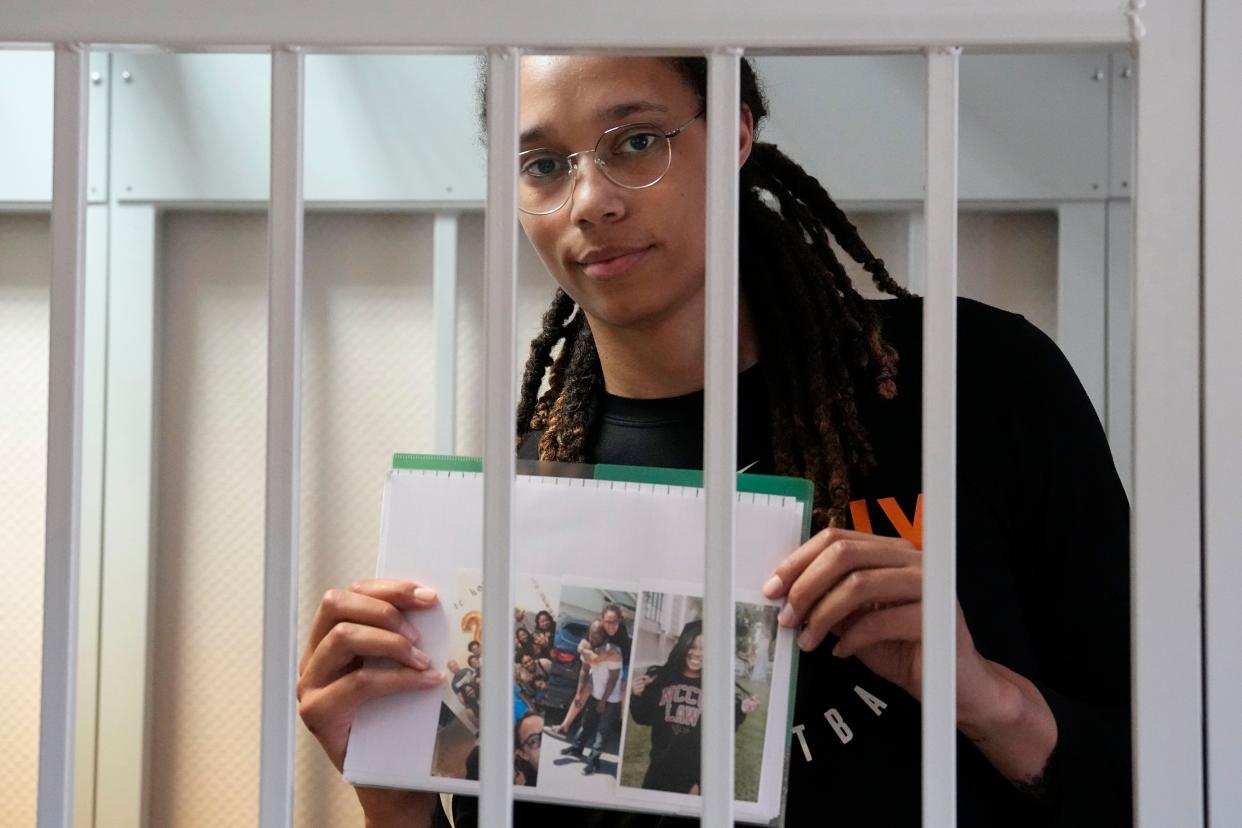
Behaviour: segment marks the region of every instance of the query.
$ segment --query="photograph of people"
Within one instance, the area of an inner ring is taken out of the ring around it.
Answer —
[[[563,755],[571,755],[585,758],[586,764],[582,770],[583,775],[592,775],[599,771],[603,746],[607,743],[619,726],[623,684],[621,680],[623,663],[621,649],[608,641],[603,620],[597,619],[590,624],[586,641],[588,646],[579,651],[583,663],[582,674],[589,677],[589,691],[582,723],[571,745],[561,751]]]
[[[919,825],[921,680],[926,659],[920,623],[923,597],[922,398],[922,382],[924,304],[909,273],[893,273],[826,189],[827,168],[803,165],[761,135],[768,105],[751,61],[742,59],[738,102],[738,465],[754,472],[808,478],[815,484],[811,536],[758,583],[737,585],[783,603],[779,624],[796,632],[800,649],[784,808],[787,825]],[[961,297],[957,310],[958,488],[956,675],[958,808],[962,826],[1037,824],[1128,825],[1131,821],[1129,504],[1095,406],[1056,341],[1019,314]],[[517,453],[523,459],[702,469],[706,240],[707,66],[705,58],[566,54],[521,56],[517,221],[558,287],[532,340],[515,413]],[[358,705],[378,695],[442,691],[449,678],[421,652],[418,635],[396,610],[419,610],[451,598],[452,585],[364,579],[324,597],[312,622],[299,672],[300,716],[338,769]],[[410,824],[449,824],[434,794],[357,788],[363,809],[378,822],[398,814]],[[515,824],[657,825],[661,819],[518,802]],[[559,623],[547,698],[560,722],[577,692],[579,675],[558,675]],[[785,146],[822,147],[826,138],[793,118]],[[451,806],[457,827],[477,825],[477,801],[456,795]],[[815,83],[818,63],[782,57],[787,76]],[[402,668],[380,671],[360,657],[390,653]],[[867,114],[842,110],[839,118],[864,129]],[[842,262],[856,261],[857,283]],[[577,619],[580,638],[591,618]]]
[[[685,794],[699,794],[700,750],[699,727],[703,657],[702,598],[678,594],[644,591],[635,630],[636,647],[620,782],[623,786]],[[776,633],[776,607],[740,602],[736,603],[734,680],[735,766],[735,799],[752,801],[757,799]]]
[[[616,776],[619,761],[622,708],[627,688],[631,642],[630,627],[633,623],[637,595],[634,591],[562,583],[548,686],[544,698],[545,734],[551,742],[544,754],[541,776],[545,788],[563,784],[577,791],[596,789],[604,791]],[[582,778],[598,776],[608,780],[586,783]]]
[[[470,570],[460,573],[455,606],[459,614],[460,634],[455,652],[445,663],[447,675],[432,760],[432,775],[469,779],[476,770],[481,691],[481,667],[482,653],[480,600],[482,592],[479,572]],[[514,675],[514,723],[525,721],[528,730],[536,720],[541,734],[544,726],[542,714],[551,664],[550,658],[536,656],[535,637],[539,635],[540,617],[547,616],[543,625],[545,632],[552,617],[548,609],[533,610],[538,606],[546,606],[556,599],[557,589],[552,579],[519,575],[516,579],[514,621],[513,665]],[[533,785],[538,765],[521,774],[517,784]]]

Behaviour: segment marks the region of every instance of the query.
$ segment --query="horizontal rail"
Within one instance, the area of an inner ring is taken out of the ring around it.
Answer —
[[[142,43],[181,49],[229,45],[267,48],[272,44],[296,44],[306,47],[451,47],[477,49],[511,46],[528,51],[567,49],[681,50],[694,53],[744,44],[751,51],[768,48],[919,49],[937,45],[1012,46],[1050,44],[1123,44],[1131,41],[1131,23],[1122,0],[958,0],[951,4],[912,4],[903,0],[791,0],[773,5],[731,5],[725,14],[717,0],[643,0],[592,9],[592,26],[577,25],[583,9],[576,0],[546,0],[535,15],[526,4],[492,0],[463,4],[449,0],[427,0],[414,10],[406,3],[384,0],[368,4],[366,14],[336,0],[273,0],[260,4],[239,0],[214,2],[209,15],[194,14],[191,0],[95,0],[7,0],[0,42],[39,42]],[[568,21],[571,25],[549,26],[548,21]]]

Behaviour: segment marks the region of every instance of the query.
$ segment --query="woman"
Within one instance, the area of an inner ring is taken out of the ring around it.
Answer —
[[[696,620],[686,624],[663,666],[652,666],[643,674],[634,678],[631,689],[630,715],[636,723],[651,727],[649,764],[642,783],[642,788],[689,794],[699,794],[701,739],[699,730],[703,649],[701,621]],[[759,705],[754,698],[738,699],[735,708],[735,728]]]
[[[556,625],[555,620],[550,612],[546,610],[541,610],[536,614],[535,623],[535,633],[547,636],[550,642],[555,639]]]
[[[523,655],[532,655],[533,647],[532,637],[530,631],[524,627],[519,626],[515,630],[514,643],[515,655],[515,659]]]
[[[918,825],[921,669],[921,302],[894,282],[820,184],[773,146],[754,140],[767,109],[748,65],[743,65],[738,147],[741,175],[738,465],[814,481],[814,537],[784,560],[761,589],[784,603],[779,623],[799,630],[800,657],[788,774],[786,824],[813,824],[829,813],[841,824]],[[1129,823],[1128,507],[1097,416],[1067,362],[1050,340],[1020,317],[962,299],[959,303],[959,492],[957,669],[959,814],[962,825],[1123,824]],[[704,279],[706,69],[702,59],[528,56],[521,65],[521,227],[561,288],[532,344],[517,415],[520,455],[539,459],[701,467]],[[436,685],[441,677],[410,644],[417,634],[392,611],[434,603],[434,588],[402,582],[367,581],[325,597],[312,627],[299,682],[302,718],[339,767],[355,707],[366,697]],[[357,789],[373,823],[433,818],[434,796]],[[561,810],[521,803],[520,825],[542,819],[608,825],[654,825],[656,818]],[[866,269],[893,301],[866,301],[855,292],[829,240]],[[359,655],[390,655],[408,667],[387,677],[351,667]],[[456,796],[457,825],[473,825],[472,802]],[[342,621],[367,627],[366,635],[328,635]],[[665,165],[635,164],[664,154]]]

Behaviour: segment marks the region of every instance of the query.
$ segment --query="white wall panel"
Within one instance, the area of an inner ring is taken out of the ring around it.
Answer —
[[[1014,55],[963,55],[961,66],[961,196],[963,200],[1036,200],[1099,199],[1108,194],[1109,58],[1108,53]],[[921,201],[925,167],[922,139],[926,118],[924,62],[918,56],[886,56],[770,57],[756,61],[771,98],[772,122],[760,138],[776,143],[822,180],[836,199],[852,201]]]
[[[49,203],[51,199],[53,84],[53,53],[49,51],[0,50],[0,125],[4,139],[0,147],[0,202]],[[91,78],[89,92],[88,201],[99,202],[107,199],[107,149],[109,100],[107,82],[109,55],[98,51],[90,56]]]
[[[475,59],[471,56],[317,56],[306,59],[305,197],[308,202],[412,203],[425,202],[479,204],[483,198],[484,162],[477,134]],[[266,200],[268,188],[269,61],[262,55],[165,55],[122,53],[114,55],[114,71],[130,78],[116,84],[115,150],[119,199],[165,202],[241,202]]]

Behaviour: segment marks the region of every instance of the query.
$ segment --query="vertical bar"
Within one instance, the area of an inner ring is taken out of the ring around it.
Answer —
[[[442,454],[453,454],[455,449],[456,403],[456,374],[457,246],[458,214],[454,212],[437,212],[434,218],[433,243],[433,317],[435,348],[435,452]]]
[[[924,305],[923,488],[925,494],[923,624],[922,781],[923,826],[947,828],[956,824],[956,719],[955,632],[956,610],[956,358],[959,47],[930,49],[928,53],[927,182],[925,205],[927,244],[927,290]]]
[[[1107,289],[1107,353],[1106,429],[1115,464],[1127,495],[1133,503],[1133,401],[1134,244],[1133,207],[1131,200],[1114,200],[1108,202],[1107,249],[1108,284]]]
[[[150,586],[154,570],[153,495],[156,478],[156,402],[158,398],[156,325],[158,293],[156,208],[151,204],[123,205],[112,199],[108,207],[108,270],[106,362],[105,461],[103,473],[102,556],[106,563],[101,572],[99,611],[94,621],[98,625],[99,643],[96,741],[99,760],[95,767],[95,825],[142,825],[145,804],[144,778],[147,767],[147,731],[150,691],[151,638],[154,602]]]
[[[1057,344],[1070,362],[1088,394],[1101,420],[1106,418],[1107,272],[1107,204],[1099,202],[1068,202],[1058,205],[1056,301]]]
[[[1204,509],[1206,704],[1208,819],[1212,828],[1224,828],[1242,812],[1242,716],[1237,689],[1242,686],[1242,604],[1236,598],[1242,591],[1242,557],[1236,553],[1242,533],[1242,472],[1242,382],[1238,382],[1237,355],[1242,352],[1242,326],[1236,325],[1236,309],[1242,306],[1242,279],[1238,279],[1237,262],[1242,260],[1242,237],[1237,232],[1236,195],[1242,187],[1242,159],[1235,150],[1236,136],[1242,133],[1242,106],[1234,86],[1242,68],[1242,54],[1235,46],[1242,38],[1242,6],[1222,0],[1207,0],[1205,5],[1204,168]]]
[[[516,323],[517,237],[517,131],[519,51],[511,48],[496,48],[488,51],[488,181],[485,234],[485,407],[484,424],[483,675],[480,723],[480,824],[493,828],[507,828],[512,824],[513,678],[510,643],[513,636],[511,561],[512,499],[515,476],[515,437],[516,377],[514,369],[514,342]]]
[[[1201,826],[1204,820],[1202,599],[1203,508],[1200,446],[1202,402],[1201,161],[1201,3],[1150,3],[1143,12],[1144,38],[1140,41],[1136,112],[1134,355],[1134,496],[1131,516],[1133,597],[1132,615],[1135,818],[1140,827]]]
[[[97,785],[99,664],[102,622],[100,618],[104,492],[104,451],[106,427],[105,389],[108,298],[108,205],[88,203],[86,210],[85,292],[84,297],[82,471],[79,583],[79,625],[73,820],[75,828],[93,828]],[[94,116],[98,124],[97,107]]]
[[[292,825],[296,652],[300,469],[300,360],[303,242],[303,141],[304,57],[300,51],[277,47],[272,54],[271,135],[271,169],[269,223],[269,287],[268,375],[262,708],[260,775],[260,826],[267,828]]]
[[[72,821],[78,642],[83,400],[83,340],[85,309],[85,217],[87,180],[88,54],[82,44],[61,44],[56,46],[53,154],[53,201],[51,223],[51,257],[48,444],[39,770],[37,816],[39,828],[68,827]]]
[[[704,449],[704,489],[706,521],[704,616],[704,706],[701,779],[702,825],[733,825],[734,739],[733,682],[734,651],[734,581],[736,477],[738,290],[738,166],[739,152],[740,48],[715,49],[708,55],[708,101]]]

